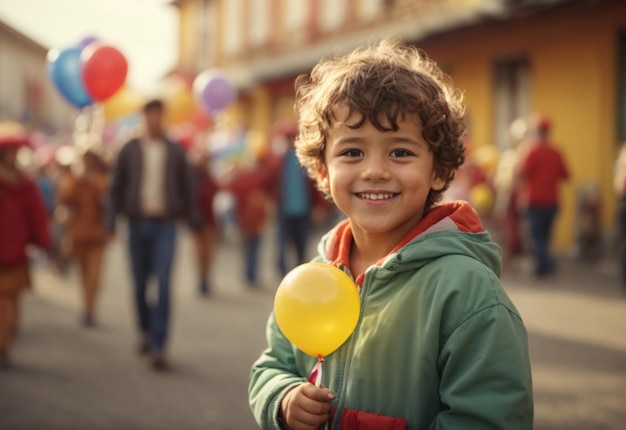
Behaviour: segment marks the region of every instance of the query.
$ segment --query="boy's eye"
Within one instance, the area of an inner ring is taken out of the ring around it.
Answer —
[[[363,151],[362,151],[358,149],[349,149],[345,151],[341,154],[341,155],[349,157],[358,157],[363,155]]]
[[[405,157],[413,155],[413,153],[407,150],[403,149],[394,149],[390,154],[391,157],[394,158]]]

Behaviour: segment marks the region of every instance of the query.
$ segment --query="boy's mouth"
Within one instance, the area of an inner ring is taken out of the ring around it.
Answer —
[[[396,193],[390,193],[386,192],[388,193],[360,193],[356,194],[362,199],[369,200],[381,200],[390,199],[396,196],[398,194]]]

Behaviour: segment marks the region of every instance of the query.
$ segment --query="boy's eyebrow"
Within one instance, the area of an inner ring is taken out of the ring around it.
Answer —
[[[408,136],[392,136],[389,140],[394,143],[401,143],[412,144],[420,146],[424,146],[426,144],[419,139]],[[357,136],[345,136],[334,141],[338,145],[355,143],[359,143],[367,140],[367,137]]]
[[[363,142],[361,141],[367,140],[363,137],[355,136],[346,136],[335,140],[335,143],[338,145],[356,143]]]
[[[395,143],[404,143],[417,145],[419,146],[423,146],[424,144],[421,140],[408,136],[395,136],[390,139]]]

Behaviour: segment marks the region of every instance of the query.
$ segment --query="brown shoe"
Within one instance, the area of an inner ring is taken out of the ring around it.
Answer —
[[[150,346],[149,342],[148,337],[147,335],[141,335],[138,343],[137,350],[138,354],[141,355],[146,355],[150,353]]]
[[[155,354],[152,359],[152,366],[155,371],[166,371],[170,370],[170,366],[168,362],[163,354]]]

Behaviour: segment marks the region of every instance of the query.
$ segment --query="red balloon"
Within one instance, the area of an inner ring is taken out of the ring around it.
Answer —
[[[116,93],[124,85],[128,70],[128,64],[126,59],[122,53],[114,47],[95,42],[86,46],[82,51],[80,56],[81,64],[81,74],[86,91],[95,101],[104,101]]]

